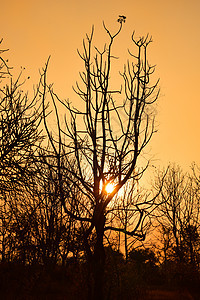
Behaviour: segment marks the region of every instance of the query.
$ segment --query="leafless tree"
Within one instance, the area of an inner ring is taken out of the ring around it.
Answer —
[[[27,195],[26,190],[30,189],[31,178],[35,176],[34,162],[37,157],[36,150],[43,138],[41,134],[40,126],[41,116],[41,105],[39,105],[39,94],[37,89],[32,97],[23,91],[23,86],[25,82],[22,79],[22,71],[15,80],[11,73],[11,69],[8,65],[8,61],[4,59],[4,55],[7,50],[0,50],[0,183],[1,187],[0,194],[0,223],[2,260],[10,257],[11,253],[16,253],[17,242],[13,240],[15,233],[22,238],[22,223],[25,223],[25,216],[20,211],[22,203],[26,204],[23,193]],[[25,234],[20,242],[24,243]],[[26,232],[27,239],[27,231]]]
[[[9,68],[5,65],[0,66],[1,83],[0,90],[0,179],[1,189],[12,189],[13,185],[25,181],[26,174],[31,171],[31,164],[33,160],[33,155],[36,147],[42,139],[40,133],[39,127],[41,116],[40,108],[38,104],[39,97],[37,91],[31,100],[29,99],[28,94],[23,92],[22,87],[25,82],[21,82],[21,73],[15,81],[12,76],[11,77]],[[6,68],[8,78],[4,78],[6,73],[5,68]],[[1,59],[2,65],[4,60]]]
[[[160,228],[165,259],[176,258],[180,262],[188,262],[191,264],[195,264],[196,258],[195,258],[199,236],[198,232],[199,230],[199,192],[193,176],[188,173],[184,173],[180,167],[172,164],[168,166],[168,171],[162,183],[162,191],[157,199],[159,203],[156,212],[156,216],[157,220],[160,225]],[[161,182],[163,175],[167,171],[159,171],[156,177],[155,187],[156,189],[160,188]]]
[[[55,164],[56,166],[55,157],[49,156],[50,152],[46,149],[42,149],[39,154],[39,159],[36,164],[38,169],[37,174],[39,174],[36,179],[34,192],[37,197],[37,201],[35,201],[35,215],[34,220],[36,221],[33,227],[34,233],[37,240],[38,247],[43,255],[42,261],[45,265],[54,263],[62,262],[62,265],[65,265],[69,254],[74,257],[76,256],[79,248],[76,241],[76,236],[77,225],[75,228],[75,220],[70,216],[74,210],[72,206],[68,207],[68,214],[64,214],[63,206],[59,196],[59,178],[56,171]],[[63,196],[67,198],[65,185],[63,185]],[[63,181],[69,181],[65,179],[65,175],[63,172]]]
[[[128,181],[112,203],[107,209],[105,230],[107,236],[108,234],[114,238],[113,242],[118,251],[122,251],[124,253],[126,262],[128,261],[129,253],[134,248],[141,246],[145,239],[151,225],[151,211],[154,211],[156,203],[155,201],[155,197],[152,197],[151,193],[140,186],[138,181],[134,179]],[[133,228],[135,230],[134,235],[129,235]],[[114,228],[116,228],[114,236],[113,232]]]
[[[81,224],[85,250],[93,272],[94,288],[92,295],[93,299],[103,299],[103,284],[105,259],[104,242],[104,233],[106,229],[107,210],[113,201],[118,201],[116,196],[120,189],[131,179],[136,180],[146,170],[148,162],[138,168],[138,159],[143,157],[143,151],[150,141],[155,130],[154,125],[155,112],[154,104],[158,98],[158,81],[153,85],[150,80],[155,68],[149,64],[147,58],[147,50],[152,40],[149,36],[138,38],[133,34],[132,39],[133,45],[136,49],[136,55],[129,51],[131,61],[127,62],[121,75],[123,87],[112,88],[112,78],[116,76],[112,72],[111,67],[115,58],[112,53],[113,43],[121,31],[125,19],[123,15],[118,19],[119,28],[115,34],[111,33],[103,23],[109,41],[102,51],[93,46],[94,27],[90,36],[86,34],[86,40],[83,40],[83,53],[78,52],[84,64],[85,71],[80,73],[81,83],[77,83],[75,91],[85,105],[84,109],[74,108],[70,102],[61,100],[53,90],[52,86],[47,84],[47,64],[43,71],[42,78],[43,89],[41,93],[43,97],[43,105],[44,123],[54,155],[57,161],[54,167],[56,167],[60,186],[60,199],[66,213],[69,214]],[[58,132],[57,137],[50,132],[45,104],[48,93],[51,97],[57,121]],[[61,102],[66,109],[65,128],[61,127],[61,123],[57,108]],[[138,234],[139,223],[142,219],[143,213],[142,209],[138,211],[141,217],[127,234],[133,236]],[[68,192],[67,198],[63,197],[63,171],[66,175]],[[112,192],[106,192],[106,185],[112,183],[114,187]],[[61,165],[63,156],[67,162],[67,170]],[[118,228],[109,226],[109,230],[124,231],[124,228]],[[76,208],[73,213],[69,212],[68,205]],[[77,193],[73,192],[78,189],[81,196],[77,198]]]

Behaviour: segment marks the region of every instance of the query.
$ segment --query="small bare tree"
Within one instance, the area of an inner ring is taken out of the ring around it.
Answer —
[[[35,176],[34,163],[35,157],[35,152],[42,139],[39,128],[41,119],[41,105],[39,105],[38,89],[31,99],[28,94],[23,92],[22,87],[24,83],[21,79],[22,73],[14,81],[10,68],[6,59],[4,59],[4,55],[7,50],[0,50],[0,183],[1,187],[0,194],[0,239],[2,255],[2,260],[5,260],[8,252],[10,253],[14,244],[13,240],[12,227],[13,221],[16,217],[15,211],[19,211],[17,207],[23,193],[24,187],[30,188],[31,177]],[[20,219],[20,213],[16,216]],[[10,248],[11,250],[7,251],[6,248]],[[22,217],[20,222],[23,222]]]
[[[83,40],[83,53],[78,52],[84,64],[85,71],[80,73],[81,83],[77,83],[75,90],[77,95],[81,98],[85,106],[84,110],[73,107],[69,101],[62,101],[54,92],[52,86],[48,86],[46,81],[47,63],[42,76],[43,88],[41,92],[43,96],[43,104],[44,122],[51,146],[57,161],[57,172],[60,182],[60,198],[66,213],[69,213],[68,206],[73,205],[76,209],[73,214],[74,218],[82,224],[83,240],[86,254],[90,262],[93,273],[94,284],[93,299],[103,299],[103,284],[105,260],[104,243],[104,236],[107,213],[111,201],[115,201],[117,193],[130,179],[136,180],[146,170],[148,163],[138,168],[138,158],[143,156],[143,151],[150,141],[155,130],[154,125],[155,112],[154,105],[159,96],[158,81],[154,84],[150,84],[150,78],[154,71],[154,67],[149,64],[147,58],[147,50],[152,40],[147,36],[136,39],[132,34],[132,42],[136,49],[136,55],[129,51],[131,61],[127,62],[121,75],[123,82],[123,90],[121,87],[112,89],[111,84],[112,79],[115,75],[111,71],[111,66],[115,58],[112,53],[112,49],[114,41],[120,33],[126,16],[119,16],[119,29],[113,34],[103,25],[109,39],[108,45],[105,45],[102,51],[93,46],[94,27],[90,36],[86,34],[86,40]],[[48,92],[51,97],[57,119],[58,139],[50,132],[47,122],[45,103]],[[68,195],[65,199],[63,196],[63,172],[66,172],[65,167],[60,165],[64,155],[68,162],[67,165]],[[57,99],[66,109],[65,128],[61,128],[61,122],[59,118]],[[137,222],[127,234],[133,236],[138,233],[139,224]],[[76,196],[73,192],[72,185],[83,196],[76,201]],[[113,190],[109,192],[105,189],[109,183],[113,185]],[[143,211],[137,211],[141,216],[138,221],[142,222]],[[110,227],[110,230],[125,230],[120,228]],[[91,239],[95,234],[95,239],[91,244]]]
[[[124,252],[126,263],[128,260],[129,254],[132,249],[142,244],[151,226],[151,212],[155,210],[155,204],[156,206],[155,197],[151,197],[151,193],[139,186],[139,184],[134,178],[127,182],[123,189],[112,203],[107,210],[107,220],[105,228],[105,231],[112,231],[112,236],[115,230],[115,236],[114,243],[118,245],[118,249]],[[129,234],[134,230],[134,234]]]
[[[28,96],[28,93],[24,93],[22,89],[24,82],[21,82],[21,73],[15,81],[10,73],[10,70],[4,59],[0,56],[0,81],[1,79],[0,86],[0,179],[1,189],[12,189],[14,185],[27,181],[26,175],[29,176],[31,171],[31,165],[33,161],[33,154],[37,146],[42,139],[40,133],[39,126],[41,119],[41,114],[40,107],[38,104],[39,99],[37,90],[35,94],[31,100]],[[4,51],[0,51],[0,54]]]
[[[190,264],[194,265],[196,260],[195,256],[195,252],[198,241],[199,213],[199,189],[195,182],[194,177],[188,173],[184,173],[180,167],[175,165],[170,164],[167,171],[159,171],[156,177],[155,184],[155,188],[159,190],[162,184],[162,188],[161,193],[157,199],[158,205],[155,212],[156,218],[159,224],[165,260],[174,258],[181,263],[189,262]]]

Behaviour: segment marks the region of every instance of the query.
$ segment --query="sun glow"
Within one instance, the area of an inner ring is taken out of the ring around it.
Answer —
[[[106,183],[105,189],[106,193],[110,194],[111,193],[112,193],[115,187],[113,183],[108,183],[107,185]]]

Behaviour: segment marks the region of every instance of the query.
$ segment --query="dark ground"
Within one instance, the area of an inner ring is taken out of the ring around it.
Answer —
[[[5,300],[34,300],[32,299],[43,300],[87,300],[87,284],[84,278],[80,276],[80,268],[76,266],[73,269],[57,267],[53,269],[45,269],[44,266],[25,267],[19,264],[4,264],[0,263],[0,299]],[[162,286],[154,287],[156,286],[143,287],[141,286],[136,288],[132,287],[126,287],[124,283],[120,290],[120,293],[112,290],[109,297],[105,300],[200,300],[200,292],[198,288],[190,289],[183,287],[166,288],[166,286]]]

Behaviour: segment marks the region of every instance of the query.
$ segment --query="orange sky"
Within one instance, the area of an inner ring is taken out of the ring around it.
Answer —
[[[188,167],[193,160],[200,164],[200,138],[199,127],[200,96],[198,92],[200,64],[200,0],[145,0],[141,1],[127,0],[83,0],[1,0],[0,34],[4,41],[4,47],[9,48],[10,64],[19,68],[21,66],[26,67],[25,76],[31,76],[31,84],[36,83],[39,77],[37,72],[44,64],[51,53],[51,62],[49,72],[49,81],[54,82],[57,93],[63,98],[77,99],[72,91],[71,87],[78,78],[78,72],[83,68],[77,54],[76,49],[81,47],[82,40],[86,32],[90,32],[91,24],[95,24],[95,40],[98,45],[103,44],[106,37],[102,27],[102,19],[106,22],[108,27],[114,30],[119,25],[116,21],[119,14],[125,14],[127,18],[123,31],[117,41],[114,50],[116,56],[120,56],[120,62],[122,67],[127,52],[127,48],[131,46],[130,38],[132,31],[136,30],[136,36],[144,35],[149,32],[153,37],[154,42],[150,49],[150,62],[157,65],[156,75],[160,78],[161,94],[157,119],[159,123],[159,130],[151,142],[151,152],[157,160],[156,164],[161,166],[169,161],[175,161],[184,167]]]

